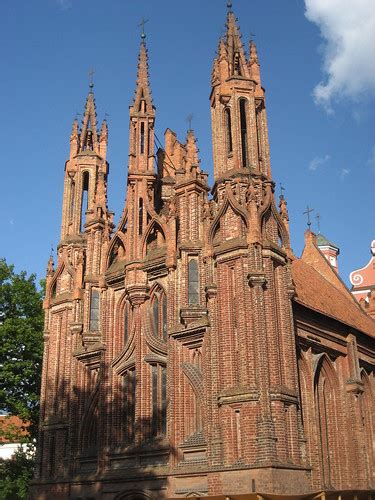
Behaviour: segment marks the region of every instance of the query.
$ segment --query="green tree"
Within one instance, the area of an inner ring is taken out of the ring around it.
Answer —
[[[35,283],[35,275],[27,276],[26,272],[15,273],[14,266],[8,265],[4,259],[0,259],[0,412],[18,416],[27,426],[28,436],[21,438],[23,442],[35,443],[39,416],[39,401],[43,344],[43,318],[42,301],[43,291],[38,290]],[[0,460],[0,499],[20,499],[27,498],[28,483],[33,473],[33,454],[20,448],[12,460]],[[21,441],[19,436],[13,435],[17,442]],[[9,439],[9,429],[7,429],[7,436]]]

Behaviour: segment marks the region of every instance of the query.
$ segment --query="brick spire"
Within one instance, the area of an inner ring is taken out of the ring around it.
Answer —
[[[240,30],[237,24],[237,20],[233,12],[230,9],[227,16],[227,21],[226,25],[227,29],[225,42],[226,46],[228,62],[229,77],[233,77],[240,76],[249,78],[249,72],[244,49],[241,38]]]
[[[134,99],[130,109],[131,135],[130,133],[129,162],[129,170],[132,171],[153,172],[154,168],[154,129],[155,113],[149,81],[148,58],[148,54],[144,37],[142,37],[138,61],[137,79]]]
[[[93,91],[93,84],[90,84],[90,90],[87,97],[85,107],[80,137],[80,150],[92,150],[98,153],[98,138],[97,127],[96,112],[95,101]]]
[[[142,39],[138,60],[138,64],[137,79],[134,99],[131,107],[131,111],[147,111],[149,112],[154,109],[152,97],[149,80],[149,76],[148,53],[145,41],[146,40]]]

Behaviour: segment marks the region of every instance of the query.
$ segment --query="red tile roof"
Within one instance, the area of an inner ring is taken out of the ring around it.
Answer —
[[[373,337],[375,337],[375,321],[366,314],[354,301],[349,291],[345,291],[336,287],[311,266],[301,259],[296,259],[292,261],[292,275],[296,290],[295,301],[309,308],[336,319],[345,324]]]

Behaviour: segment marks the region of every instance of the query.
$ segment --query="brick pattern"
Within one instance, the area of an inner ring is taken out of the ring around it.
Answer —
[[[288,215],[284,196],[277,210],[271,175],[265,102],[255,44],[251,43],[247,59],[233,12],[228,13],[226,38],[221,40],[213,70],[211,99],[215,182],[210,199],[206,173],[201,169],[195,137],[191,129],[184,144],[168,129],[165,135],[165,149],[157,152],[157,173],[154,169],[154,132],[155,110],[151,95],[145,41],[141,45],[135,96],[130,110],[129,167],[126,203],[119,225],[113,233],[112,215],[107,208],[106,191],[108,167],[105,159],[108,133],[105,122],[97,133],[94,97],[90,89],[82,126],[73,125],[70,156],[65,173],[62,231],[56,270],[50,260],[47,273],[45,340],[38,466],[32,498],[107,498],[158,498],[252,493],[300,494],[321,489],[370,489],[374,486],[374,385],[375,351],[373,338],[368,333],[370,323],[358,317],[350,324],[337,302],[334,317],[311,306],[308,287],[315,272],[307,261],[300,265],[290,249]],[[167,339],[155,335],[152,306],[155,292],[167,294]],[[189,304],[189,259],[198,260],[198,304]],[[100,328],[93,332],[90,317],[92,290],[100,293]],[[167,434],[153,432],[155,419],[161,419],[164,389],[167,397]],[[82,216],[81,203],[85,172],[89,172],[88,209]],[[321,275],[328,293],[335,288],[338,303],[345,294]],[[125,303],[128,311],[127,339],[124,335]],[[167,369],[167,387],[162,386],[161,374]],[[230,110],[230,131],[225,116]]]

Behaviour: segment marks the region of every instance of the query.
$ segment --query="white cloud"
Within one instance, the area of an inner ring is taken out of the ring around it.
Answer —
[[[375,95],[375,66],[373,62],[375,50],[375,5],[373,0],[305,0],[305,15],[308,20],[314,23],[319,27],[324,43],[322,48],[323,68],[326,78],[315,87],[314,92],[315,102],[323,105],[328,112],[332,112],[332,101],[342,98],[347,98],[357,101],[366,96]]]
[[[323,157],[316,157],[312,160],[311,161],[309,165],[309,170],[311,171],[315,171],[320,167],[326,163],[330,160],[330,155],[326,155]]]
[[[72,3],[71,0],[56,0],[56,2],[58,5],[62,10],[66,10],[72,7]]]
[[[349,175],[350,171],[350,169],[346,168],[342,168],[340,172],[340,179],[343,180]]]

